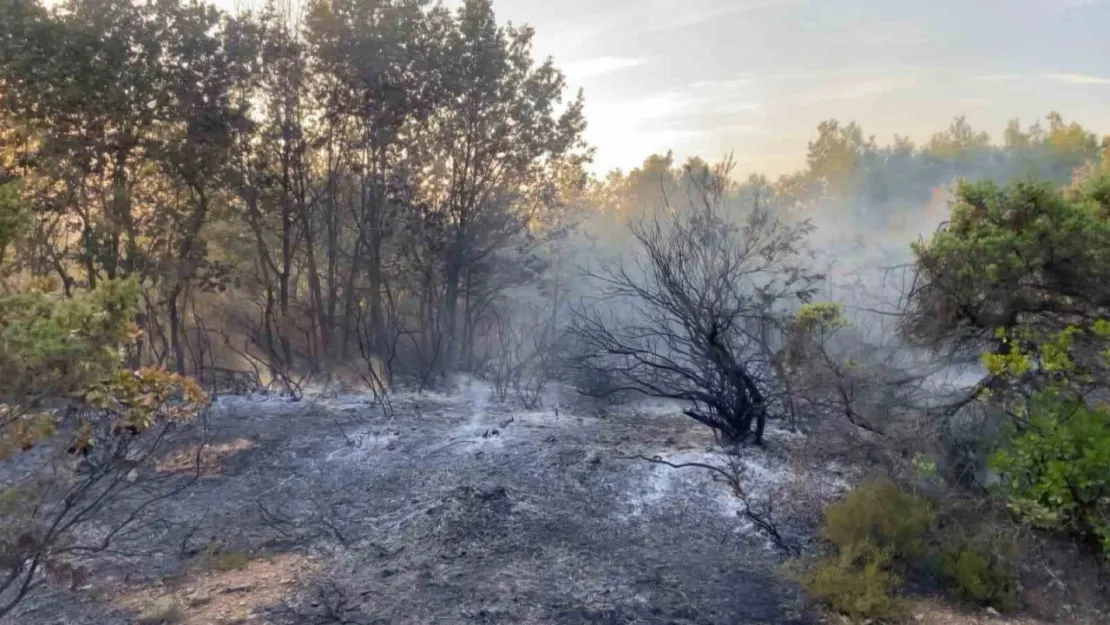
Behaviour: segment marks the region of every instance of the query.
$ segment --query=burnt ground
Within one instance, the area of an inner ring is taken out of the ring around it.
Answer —
[[[406,395],[393,400],[391,412],[363,397],[295,402],[263,397],[219,399],[210,412],[203,478],[181,497],[160,505],[150,522],[118,543],[95,565],[90,586],[75,591],[44,588],[28,598],[8,622],[23,625],[158,622],[162,616],[180,623],[381,623],[413,624],[460,623],[766,625],[809,622],[792,587],[777,573],[783,557],[740,516],[726,488],[699,469],[673,469],[625,457],[662,454],[676,461],[713,459],[712,442],[700,426],[661,406],[584,417],[557,411],[530,412],[494,404],[487,389],[475,387],[455,395]],[[776,480],[781,463],[773,443],[768,450],[748,452],[753,489]],[[197,439],[177,441],[184,457]],[[175,458],[166,458],[162,471],[176,470]]]

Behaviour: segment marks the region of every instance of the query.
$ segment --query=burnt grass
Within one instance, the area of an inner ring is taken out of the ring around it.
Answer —
[[[385,624],[461,623],[766,625],[810,622],[793,587],[777,572],[784,557],[722,502],[724,487],[692,468],[681,471],[626,458],[672,452],[703,452],[713,443],[701,426],[675,415],[619,410],[603,415],[592,410],[531,412],[496,404],[480,392],[460,395],[405,395],[386,409],[367,398],[296,402],[264,397],[219,399],[208,414],[203,476],[184,495],[163,504],[95,561],[89,586],[75,590],[46,586],[34,592],[7,622],[23,625],[155,622],[142,609],[161,600],[180,607],[176,623]],[[176,443],[185,454],[202,438],[199,425],[181,432]]]

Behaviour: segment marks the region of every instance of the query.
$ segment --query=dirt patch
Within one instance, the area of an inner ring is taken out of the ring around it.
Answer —
[[[161,603],[176,605],[181,615],[179,622],[184,625],[220,625],[258,620],[260,609],[268,608],[295,594],[301,583],[317,569],[316,564],[303,557],[281,554],[275,556],[248,560],[240,567],[228,570],[205,570],[195,571],[181,578],[171,579],[159,585],[130,590],[120,589],[117,603],[122,608],[140,615],[149,606]]]
[[[950,606],[944,605],[932,600],[916,602],[910,609],[913,622],[922,625],[1048,625],[1055,621],[1047,621],[1025,616],[1004,616],[992,610],[961,610]],[[1089,625],[1096,625],[1092,620]],[[1073,623],[1080,623],[1077,621],[1067,621]]]

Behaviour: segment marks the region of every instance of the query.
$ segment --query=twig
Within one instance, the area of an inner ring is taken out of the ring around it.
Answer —
[[[348,446],[355,447],[355,443],[347,435],[341,424],[340,424],[338,420],[333,418],[333,422],[339,430],[341,434],[345,440]]]
[[[256,500],[256,504],[259,510],[263,522],[286,538],[291,538],[290,534],[281,528],[280,525],[293,525],[293,523],[287,519],[280,518],[275,514],[266,509],[260,500]]]
[[[781,534],[771,517],[770,511],[764,514],[754,511],[740,481],[741,466],[736,465],[727,470],[721,467],[704,463],[696,462],[673,463],[658,457],[649,457],[641,455],[618,457],[627,460],[642,460],[650,463],[665,465],[675,469],[688,468],[699,468],[707,470],[724,479],[731,487],[735,496],[743,503],[744,510],[738,513],[749,519],[757,528],[765,533],[778,548],[791,555],[800,555],[800,548],[789,543]]]

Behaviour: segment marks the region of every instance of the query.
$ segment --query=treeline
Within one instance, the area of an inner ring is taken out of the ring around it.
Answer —
[[[491,309],[505,289],[533,280],[544,263],[538,250],[556,230],[568,199],[585,182],[582,99],[567,96],[563,75],[550,63],[532,60],[530,28],[498,25],[489,0],[469,0],[455,12],[423,0],[315,0],[295,14],[271,4],[256,14],[226,14],[205,3],[74,0],[50,7],[38,0],[2,0],[0,9],[0,174],[21,196],[27,230],[5,257],[5,279],[38,277],[38,286],[71,295],[112,280],[132,279],[140,290],[142,339],[130,357],[203,377],[225,368],[252,370],[290,386],[302,374],[324,374],[353,359],[407,362],[407,373],[427,377],[470,365],[475,334],[491,320]],[[362,368],[377,377],[393,369],[379,365]]]
[[[1012,119],[996,142],[989,133],[974,129],[964,116],[955,117],[947,129],[937,132],[923,146],[897,134],[889,144],[880,144],[873,135],[866,135],[861,125],[831,119],[818,124],[816,138],[808,144],[805,167],[775,180],[755,173],[734,188],[735,195],[748,203],[757,201],[784,208],[804,208],[812,215],[814,210],[845,210],[878,224],[899,213],[916,210],[928,202],[937,188],[949,189],[957,179],[975,180],[988,179],[1002,183],[1022,179],[1042,180],[1064,185],[1099,168],[1110,169],[1110,134],[1102,138],[1075,122],[1066,122],[1058,112],[1051,112],[1041,121],[1025,127],[1019,119]],[[684,173],[670,154],[649,156],[640,167],[626,173],[614,172],[594,186],[593,203],[614,212],[628,214],[660,203],[664,197],[681,198]],[[706,170],[707,164],[697,157],[684,164],[694,170]]]

